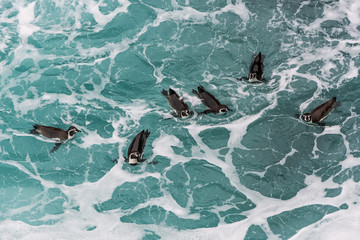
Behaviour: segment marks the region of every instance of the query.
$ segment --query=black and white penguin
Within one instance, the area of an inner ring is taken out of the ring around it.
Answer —
[[[331,113],[329,112],[333,111],[338,105],[339,107],[340,103],[336,101],[336,97],[333,97],[333,98],[315,108],[315,109],[310,112],[312,113],[304,113],[301,117],[305,122],[309,122],[316,123],[322,125],[324,125],[325,124],[321,122]]]
[[[52,153],[56,151],[64,141],[74,138],[76,133],[81,131],[75,127],[74,126],[68,127],[70,128],[66,131],[62,129],[49,126],[39,125],[33,125],[34,129],[30,129],[30,133],[36,135],[41,135],[47,138],[53,139],[57,141],[55,145],[51,151],[50,152]]]
[[[179,96],[173,89],[169,88],[169,92],[163,89],[162,92],[162,93],[167,99],[170,105],[174,111],[174,114],[176,117],[187,118],[191,115],[191,113],[189,109],[187,104],[183,101],[183,99],[179,97]]]
[[[238,80],[242,80],[246,79],[247,80],[251,83],[266,81],[265,80],[263,77],[264,69],[264,63],[265,55],[261,54],[261,52],[260,51],[258,55],[254,54],[252,61],[250,65],[249,73],[248,78],[244,77],[242,78],[238,78]]]
[[[141,162],[145,160],[146,159],[143,159],[144,150],[146,142],[147,139],[150,134],[151,133],[147,130],[143,130],[137,134],[132,141],[128,149],[127,158],[124,159],[127,161],[129,161],[129,164],[134,165],[135,165],[139,162]]]
[[[199,85],[198,87],[198,91],[197,91],[194,89],[191,91],[196,95],[202,100],[203,104],[209,108],[200,114],[216,113],[219,113],[224,114],[228,111],[233,111],[226,106],[226,105],[220,103],[212,94],[205,90],[203,86]]]

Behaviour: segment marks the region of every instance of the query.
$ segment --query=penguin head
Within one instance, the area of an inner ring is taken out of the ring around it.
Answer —
[[[224,114],[229,111],[233,111],[230,109],[225,105],[221,105],[218,112],[221,114]]]
[[[138,152],[134,152],[130,154],[129,157],[129,164],[132,165],[137,165],[138,161],[139,161],[140,155]]]
[[[82,132],[74,126],[71,126],[67,131],[68,135],[68,139],[70,139],[74,137],[77,132]]]
[[[311,114],[310,113],[306,113],[304,114],[300,117],[304,120],[303,121],[307,122],[311,122],[312,120]]]
[[[188,118],[190,115],[190,111],[188,109],[185,109],[181,110],[180,114],[182,118]]]

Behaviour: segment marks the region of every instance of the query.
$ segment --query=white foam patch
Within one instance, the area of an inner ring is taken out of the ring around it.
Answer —
[[[0,133],[0,140],[11,139],[11,135],[5,134],[1,132]]]
[[[119,136],[128,132],[132,132],[135,127],[139,126],[139,122],[142,117],[153,110],[142,100],[133,100],[133,103],[129,104],[119,104],[115,101],[107,103],[113,104],[114,107],[118,107],[125,111],[126,116],[117,116],[113,118],[116,118],[111,123],[114,129],[111,138],[104,138],[99,135],[96,131],[87,131],[82,139],[84,142],[80,146],[84,148],[88,148],[93,145],[106,144],[112,144],[119,143],[119,156],[122,156],[122,151],[124,146],[128,140]],[[131,125],[130,122],[135,122]]]
[[[153,151],[154,155],[155,156],[159,155],[168,157],[170,159],[179,161],[183,158],[174,153],[173,149],[171,148],[172,146],[183,147],[183,143],[176,137],[173,135],[161,134],[161,136],[153,141],[152,146]]]
[[[250,96],[250,92],[244,91],[243,87],[239,87],[238,86],[237,91],[240,95],[241,96],[246,96],[246,97]]]
[[[336,206],[338,206],[344,203],[348,203],[349,209],[345,210],[341,210],[330,215],[325,216],[321,221],[299,231],[292,239],[314,239],[327,240],[348,239],[353,240],[358,239],[360,232],[360,205],[358,201],[360,193],[360,189],[357,185],[350,181],[349,181],[342,184],[343,189],[341,195],[336,198],[324,198],[325,202],[323,204],[327,203]],[[316,190],[314,188],[312,194],[316,194]]]
[[[93,145],[110,144],[114,144],[119,142],[120,141],[124,142],[124,140],[112,138],[104,138],[100,136],[97,132],[98,131],[88,131],[86,135],[83,138],[82,136],[83,143],[79,145],[82,148],[89,148]]]
[[[14,105],[14,109],[21,112],[21,114],[25,114],[29,111],[30,111],[41,108],[56,101],[59,101],[59,103],[70,105],[75,104],[79,104],[79,101],[74,94],[70,95],[64,94],[52,94],[46,93],[42,96],[37,98],[31,99],[24,99],[23,101],[17,100],[21,97],[10,94],[7,96],[14,100],[13,101]]]
[[[355,63],[354,61],[350,61],[349,66],[348,64],[349,70],[349,71],[343,75],[341,77],[336,85],[338,87],[342,86],[345,83],[350,79],[353,79],[358,77],[359,76],[359,72],[357,66],[356,68]],[[354,51],[360,52],[360,46],[357,46],[347,50],[349,51],[346,52],[356,52]],[[357,56],[352,56],[355,57]]]
[[[113,239],[120,232],[126,236],[130,237],[126,239],[137,239],[143,235],[143,231],[133,225],[119,222],[119,210],[107,213],[99,213],[94,209],[93,205],[108,200],[111,196],[116,187],[126,182],[135,182],[142,178],[150,176],[158,178],[159,173],[145,173],[141,175],[134,175],[122,170],[120,165],[115,166],[101,179],[95,183],[84,182],[83,184],[72,187],[47,181],[42,178],[38,175],[35,164],[33,166],[37,174],[35,175],[17,162],[13,161],[4,161],[0,160],[1,163],[12,165],[28,175],[32,178],[40,181],[43,186],[47,189],[52,188],[58,188],[66,195],[71,198],[69,202],[65,204],[66,209],[65,213],[57,216],[52,216],[51,219],[58,218],[62,220],[58,224],[51,226],[43,226],[37,227],[9,220],[2,222],[0,229],[8,229],[9,231],[0,231],[0,236],[5,239],[10,239],[14,236],[18,236],[19,239],[46,239],[44,238],[52,239],[51,235],[61,239],[76,239],[85,237],[89,239]],[[97,226],[94,231],[86,231],[87,227]],[[75,206],[79,207],[80,211],[70,209]],[[21,226],[22,231],[18,232],[18,226]],[[129,233],[129,229],[133,229],[133,233]]]
[[[244,21],[248,21],[250,18],[250,13],[248,9],[247,9],[245,4],[242,2],[237,1],[235,4],[229,4],[227,5],[222,9],[219,11],[223,13],[226,12],[232,12],[236,14],[241,17]]]
[[[118,0],[120,6],[106,15],[100,12],[99,7],[104,3],[101,1],[81,1],[82,4],[85,5],[88,12],[92,14],[97,23],[101,25],[101,26],[105,26],[108,23],[117,15],[122,13],[126,13],[128,12],[128,8],[131,4],[130,1],[126,0]]]
[[[168,20],[177,21],[190,21],[193,23],[204,24],[210,20],[215,24],[219,23],[216,18],[217,16],[227,12],[232,12],[238,15],[242,19],[246,22],[250,19],[250,11],[246,8],[245,4],[239,1],[234,4],[230,3],[221,9],[213,12],[201,12],[193,8],[188,5],[184,7],[179,6],[174,0],[173,3],[175,10],[171,11],[165,11],[161,9],[153,8],[157,13],[157,17],[151,26],[155,27],[160,25],[161,22],[170,21]]]
[[[29,3],[27,6],[21,7],[22,6],[19,7],[18,20],[19,21],[18,30],[19,35],[25,42],[27,41],[27,37],[31,36],[33,33],[40,30],[40,28],[32,24],[34,20],[34,12],[35,2],[31,2],[33,3]]]
[[[355,43],[360,34],[360,31],[356,29],[359,25],[360,18],[359,11],[360,3],[355,1],[340,0],[337,4],[325,4],[324,13],[321,17],[315,20],[311,23],[307,25],[298,19],[293,20],[289,20],[279,11],[279,16],[274,15],[273,19],[269,22],[268,27],[275,27],[285,21],[289,22],[296,28],[301,28],[305,32],[300,36],[294,35],[293,31],[289,31],[288,35],[295,40],[297,44],[290,43],[286,44],[282,44],[282,50],[286,52],[291,48],[299,49],[297,46],[303,44],[302,36],[312,36],[324,31],[321,27],[321,23],[330,20],[340,22],[347,17],[350,21],[350,25],[342,24],[348,34],[349,33],[356,39],[345,39],[330,37],[326,40],[338,42],[337,46],[326,46],[315,49],[311,47],[303,49],[298,55],[289,59],[282,63],[283,67],[274,70],[272,74],[280,77],[279,84],[279,90],[292,92],[295,90],[290,86],[291,80],[295,75],[315,82],[318,87],[313,96],[309,99],[305,99],[304,103],[299,106],[301,113],[311,102],[319,98],[324,90],[329,90],[335,87],[339,87],[351,79],[358,77],[359,73],[354,60],[360,50],[358,45]],[[318,68],[321,72],[320,78],[316,75],[308,73],[301,73],[297,72],[302,65],[310,65],[317,61],[325,62],[325,65]],[[344,74],[337,81],[333,81],[333,77],[337,75],[333,73],[338,71],[338,67],[335,63],[337,60],[341,65],[349,67],[349,70]],[[344,53],[349,54],[352,58],[346,60],[350,60],[349,64],[345,63]],[[313,4],[309,1],[304,1],[301,6],[297,11],[296,15],[304,5]]]
[[[0,30],[0,37],[1,35],[0,44],[0,51],[5,52],[6,49],[11,46],[11,35],[9,34],[11,30],[11,25],[14,24],[14,18],[16,17],[9,17],[13,14],[11,14],[11,8],[10,10],[6,10],[3,8],[1,9],[2,13],[0,15],[0,21],[2,24],[2,26]]]

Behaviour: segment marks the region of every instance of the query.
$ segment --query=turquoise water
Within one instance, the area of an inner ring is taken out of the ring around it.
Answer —
[[[359,67],[360,63],[360,3],[355,0],[321,1],[223,0],[149,0],[137,1],[117,0],[59,1],[3,0],[0,4],[0,213],[0,239],[295,239],[357,239],[359,232],[360,135],[359,131],[360,99]],[[200,112],[206,109],[199,99],[190,92],[200,84],[235,111],[222,115],[197,115],[185,120],[172,118],[170,106],[160,91],[171,87],[181,95],[192,110]],[[83,131],[61,146],[57,152],[50,154],[54,142],[28,133],[34,123],[67,129],[72,124]],[[310,110],[335,95],[342,105],[334,110],[325,121],[325,127],[305,123],[293,116]],[[150,130],[144,157],[148,160],[136,166],[130,166],[122,160],[133,137],[143,129]],[[265,83],[253,84],[235,79],[247,75],[252,55],[260,50],[265,56]],[[119,158],[118,165],[111,161]]]

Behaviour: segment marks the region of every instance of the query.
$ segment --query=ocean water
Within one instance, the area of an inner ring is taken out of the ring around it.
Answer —
[[[356,0],[303,1],[299,0],[90,0],[1,0],[0,8],[0,240],[45,239],[245,239],[249,240],[274,239],[358,239],[360,234],[360,78],[360,2]],[[190,91],[200,84],[235,111],[222,115],[197,115],[185,120],[172,118],[170,106],[160,91],[171,87],[181,95],[193,111],[200,112],[206,108]],[[67,129],[72,124],[83,131],[50,155],[54,142],[28,133],[34,123]],[[327,117],[325,127],[303,122],[293,115],[311,110],[334,95],[342,104]],[[122,160],[132,139],[142,128],[151,131],[145,150],[146,161],[136,166],[130,166]],[[247,75],[252,56],[261,51],[265,56],[265,83],[253,84],[235,79]]]

